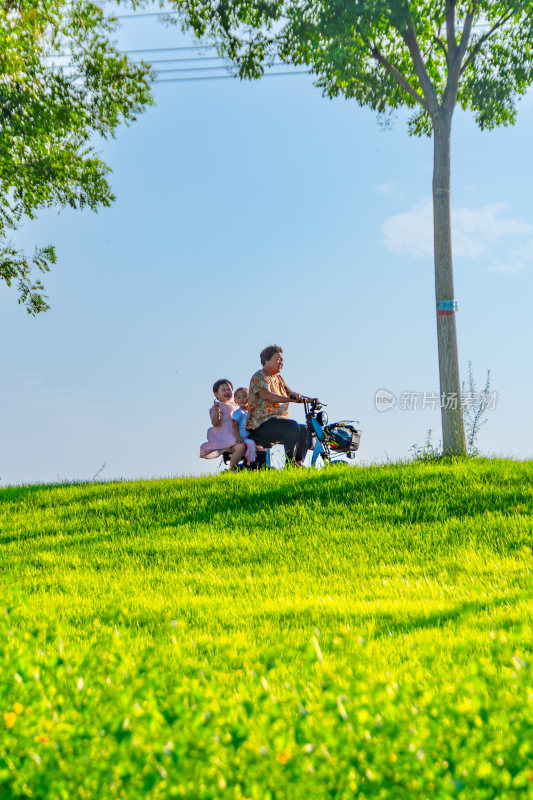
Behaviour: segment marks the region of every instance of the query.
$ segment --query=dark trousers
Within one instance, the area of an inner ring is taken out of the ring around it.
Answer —
[[[257,444],[267,448],[273,444],[283,444],[285,451],[285,455],[288,460],[303,461],[307,451],[307,430],[306,425],[301,425],[294,420],[283,418],[272,417],[264,422],[256,429],[248,433],[249,437],[254,440]]]

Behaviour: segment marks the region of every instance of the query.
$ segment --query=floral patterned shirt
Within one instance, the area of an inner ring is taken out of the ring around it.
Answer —
[[[250,383],[248,400],[249,404],[247,424],[246,426],[247,430],[255,430],[264,422],[271,418],[280,418],[288,417],[288,403],[272,403],[271,401],[262,399],[259,392],[260,389],[266,389],[274,394],[288,396],[289,390],[280,374],[272,375],[267,374],[261,369],[252,376]]]

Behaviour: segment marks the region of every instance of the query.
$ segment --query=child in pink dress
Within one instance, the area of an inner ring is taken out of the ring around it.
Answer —
[[[245,453],[245,445],[242,441],[238,442],[233,429],[232,414],[239,407],[232,401],[233,393],[233,387],[230,381],[226,379],[220,379],[213,384],[213,392],[215,396],[215,401],[209,412],[213,427],[209,428],[207,434],[207,441],[200,446],[200,457],[208,459],[216,458],[224,452],[231,452],[229,468],[232,472]]]

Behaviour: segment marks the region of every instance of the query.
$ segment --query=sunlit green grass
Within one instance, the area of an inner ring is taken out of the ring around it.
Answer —
[[[286,799],[372,797],[533,797],[533,678],[529,664],[533,647],[532,580],[533,516],[533,462],[470,461],[274,472],[146,482],[0,489],[0,564],[5,617],[0,626],[5,645],[0,692],[5,724],[0,743],[0,797],[154,797]]]

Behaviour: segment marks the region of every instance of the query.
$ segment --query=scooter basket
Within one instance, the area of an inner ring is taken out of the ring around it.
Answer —
[[[324,431],[326,435],[326,441],[332,452],[339,453],[348,453],[358,451],[360,440],[360,432],[351,425],[339,423],[333,423],[324,427]]]

